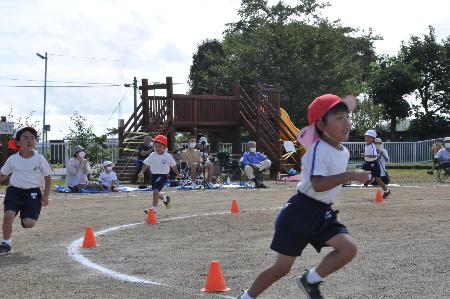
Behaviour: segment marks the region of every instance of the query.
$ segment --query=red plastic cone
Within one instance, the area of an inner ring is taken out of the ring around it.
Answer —
[[[94,233],[94,232],[91,226],[87,226],[83,242],[81,246],[81,247],[85,248],[94,247],[98,246],[96,240]]]
[[[239,213],[240,211],[237,201],[238,200],[233,199],[232,201],[231,208],[231,213]]]
[[[215,260],[211,262],[209,271],[207,277],[205,288],[201,289],[204,292],[225,292],[230,290],[231,289],[226,286],[224,279],[222,271],[219,262]]]
[[[377,190],[376,196],[375,197],[375,201],[376,203],[380,203],[384,202],[384,199],[383,198],[380,190]]]
[[[152,208],[149,208],[148,211],[147,215],[146,224],[157,224],[157,219],[155,214]]]

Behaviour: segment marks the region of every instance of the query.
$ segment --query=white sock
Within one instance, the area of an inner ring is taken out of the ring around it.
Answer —
[[[248,294],[246,290],[245,293],[241,295],[241,297],[239,298],[244,299],[255,299],[249,295]]]
[[[9,240],[5,240],[1,241],[7,244],[11,247],[12,243],[11,239],[7,239]]]
[[[167,196],[163,196],[163,200],[161,201],[166,202],[167,200]]]
[[[149,208],[153,209],[153,210],[156,214],[157,211],[157,207],[156,206],[152,206]]]
[[[315,283],[323,281],[323,279],[316,271],[316,267],[315,267],[311,269],[310,269],[307,275],[307,279],[308,283],[314,284]]]

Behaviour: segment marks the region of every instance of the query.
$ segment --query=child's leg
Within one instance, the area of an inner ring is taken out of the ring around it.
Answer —
[[[4,214],[3,223],[2,230],[3,228],[3,238],[4,240],[8,240],[11,238],[12,230],[12,226],[14,219],[16,216],[16,212],[11,210],[7,210]]]
[[[153,207],[155,207],[156,209],[158,202],[158,201],[161,195],[160,196],[160,191],[158,189],[154,189],[153,192]]]
[[[335,249],[327,255],[316,268],[317,273],[322,279],[334,272],[341,268],[352,260],[355,256],[357,252],[357,248],[351,236],[345,233],[341,233],[336,235],[325,243]]]
[[[386,186],[380,177],[375,177],[374,179],[378,184],[384,191],[387,191],[387,187]]]
[[[25,219],[21,219],[21,224],[23,228],[30,228],[34,227],[37,222],[37,220],[30,218],[23,218]]]
[[[253,298],[255,298],[261,294],[265,290],[275,282],[289,273],[292,266],[295,261],[296,257],[288,256],[279,253],[273,265],[269,267],[259,274],[253,283],[251,287],[247,290],[247,294]]]

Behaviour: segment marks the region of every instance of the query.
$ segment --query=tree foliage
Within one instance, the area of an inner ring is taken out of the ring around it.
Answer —
[[[215,63],[208,62],[209,67],[203,68],[195,58],[202,56],[205,47],[212,44],[207,41],[200,46],[194,56],[194,63],[191,69],[191,86],[196,87],[195,78],[201,77],[204,85],[206,80],[216,79],[219,91],[225,92],[234,80],[238,79],[244,87],[258,82],[270,84],[278,83],[282,86],[283,100],[281,104],[288,112],[295,123],[300,126],[306,124],[306,109],[310,102],[319,95],[326,93],[333,93],[344,95],[349,93],[358,94],[361,88],[361,83],[367,79],[370,63],[375,59],[373,41],[377,39],[370,33],[358,36],[358,31],[349,27],[344,27],[320,18],[320,11],[324,5],[312,0],[299,2],[298,6],[288,6],[282,2],[270,7],[265,0],[243,0],[239,12],[240,20],[229,24],[221,44],[222,55],[209,55],[208,58],[214,59]],[[202,77],[202,74],[214,74]]]
[[[383,118],[384,118],[384,109],[382,105],[376,104],[373,101],[367,94],[362,94],[359,98],[358,108],[351,116],[352,125],[357,136],[363,136],[366,131],[370,129],[374,129],[380,132]]]
[[[65,137],[69,142],[70,146],[81,145],[86,151],[86,156],[91,162],[96,163],[100,163],[106,159],[111,156],[105,144],[107,140],[108,134],[97,136],[93,131],[93,126],[88,124],[86,117],[82,116],[76,112],[69,118],[73,126],[69,126],[69,134]]]

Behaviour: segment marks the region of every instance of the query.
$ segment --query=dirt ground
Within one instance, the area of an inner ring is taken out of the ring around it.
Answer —
[[[35,228],[27,230],[21,228],[19,221],[15,221],[13,231],[13,253],[0,257],[0,289],[4,298],[221,298],[216,295],[202,293],[210,263],[215,259],[219,260],[229,292],[224,293],[225,298],[235,298],[243,288],[248,288],[258,273],[273,262],[275,255],[269,248],[274,229],[274,222],[280,207],[295,191],[295,184],[280,185],[268,181],[269,189],[229,189],[190,191],[167,189],[173,200],[173,208],[167,211],[162,204],[158,207],[158,225],[145,225],[143,209],[149,205],[151,192],[142,192],[86,195],[52,193],[49,207],[43,208],[39,222]],[[373,203],[376,188],[343,188],[335,207],[340,210],[339,219],[347,225],[359,248],[357,258],[343,269],[327,278],[321,289],[326,298],[450,298],[450,185],[417,184],[408,186],[392,187],[392,197],[382,203]],[[302,257],[298,259],[289,275],[272,286],[260,298],[305,298],[294,281],[307,268],[317,264],[329,250],[324,250],[319,254],[308,246]],[[79,243],[88,224],[101,233],[97,236],[98,248],[79,248]],[[236,215],[228,213],[232,199],[236,199],[242,211]],[[123,277],[141,278],[143,282],[123,282]],[[162,285],[152,285],[147,282],[155,282]]]

